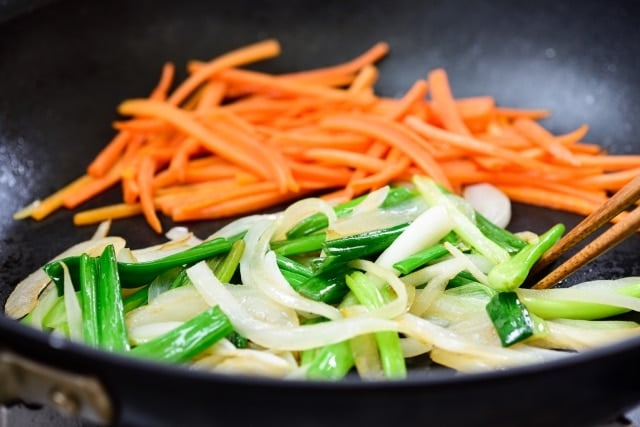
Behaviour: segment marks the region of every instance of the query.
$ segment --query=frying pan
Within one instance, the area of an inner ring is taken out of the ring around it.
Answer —
[[[80,174],[88,162],[114,133],[109,124],[116,118],[114,106],[127,97],[145,96],[156,80],[161,64],[168,59],[181,66],[192,58],[207,59],[242,45],[269,37],[282,41],[283,55],[256,67],[275,73],[338,63],[358,54],[378,40],[387,40],[393,51],[382,63],[378,92],[397,97],[431,68],[446,67],[456,96],[493,95],[503,105],[550,109],[554,114],[544,123],[554,132],[566,132],[586,122],[592,127],[587,138],[618,154],[640,152],[640,133],[636,120],[640,112],[640,39],[637,25],[639,2],[556,1],[367,1],[363,0],[310,2],[233,0],[208,2],[156,0],[88,2],[77,0],[60,0],[0,24],[0,300],[2,305],[17,282],[63,249],[92,235],[93,228],[73,228],[70,212],[60,212],[41,222],[13,221],[10,214],[37,197],[43,197]],[[640,401],[640,338],[540,366],[529,366],[497,372],[461,375],[442,369],[411,368],[407,381],[369,384],[352,378],[336,383],[299,382],[208,374],[112,355],[41,334],[0,315],[0,400],[43,403],[98,422],[132,426],[265,424],[296,425],[461,425],[524,426],[545,425],[582,426],[602,423]],[[571,277],[567,282],[640,274],[640,238],[633,237]],[[580,219],[574,215],[516,204],[511,229],[541,231],[558,221],[571,227]],[[111,233],[126,237],[133,248],[158,242],[159,238],[137,219],[115,222]],[[202,237],[221,226],[220,221],[189,224]],[[116,202],[119,193],[115,189],[86,206]]]

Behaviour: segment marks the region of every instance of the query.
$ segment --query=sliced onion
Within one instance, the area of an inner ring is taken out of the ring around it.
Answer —
[[[182,325],[185,322],[175,321],[165,321],[161,322],[141,325],[133,327],[128,330],[128,336],[129,342],[133,345],[140,345],[145,343],[165,334]]]
[[[636,336],[640,333],[640,326],[634,322],[612,321],[588,321],[584,320],[580,321],[554,320],[556,321],[546,321],[548,332],[540,339],[532,342],[533,345],[541,346],[547,348],[551,348],[581,351],[614,343],[629,338]]]
[[[379,308],[371,311],[370,314],[376,316],[386,318],[392,318],[406,311],[409,305],[409,297],[407,285],[398,278],[393,271],[382,267],[368,260],[355,260],[348,265],[374,275],[383,280],[391,287],[396,295],[395,299]]]
[[[150,303],[130,311],[126,316],[126,324],[129,329],[133,329],[142,325],[165,322],[183,322],[188,320],[204,311],[210,307],[193,285],[186,285],[169,290],[159,295]]]
[[[270,215],[252,215],[240,218],[235,220],[219,229],[208,237],[205,240],[210,240],[219,237],[229,238],[245,232],[250,228],[256,224],[268,220],[274,221],[276,217],[275,213]]]
[[[16,319],[22,318],[33,310],[37,303],[38,297],[42,291],[50,281],[43,269],[39,268],[19,283],[7,299],[5,306],[5,312],[7,316]],[[125,246],[125,240],[119,237],[106,237],[106,238],[94,240],[89,240],[79,243],[64,251],[49,261],[50,262],[62,259],[71,256],[87,253],[92,256],[96,256],[100,254],[107,245],[113,244],[117,253]]]
[[[391,188],[387,185],[369,193],[358,205],[354,207],[350,215],[351,216],[358,216],[366,212],[376,211],[382,204],[386,198]]]
[[[273,326],[286,327],[298,326],[299,321],[295,310],[282,306],[266,296],[258,289],[242,285],[225,285],[226,289],[231,293],[248,313],[256,319]]]
[[[65,263],[61,263],[63,270],[64,303],[69,331],[69,338],[74,341],[81,342],[83,341],[83,329],[82,312],[72,281],[68,268]]]
[[[226,351],[222,354],[215,354],[202,358],[195,362],[192,366],[198,369],[203,369],[231,374],[238,374],[277,377],[285,377],[295,370],[298,366],[280,356],[267,351],[262,351],[250,349],[237,349],[233,351]]]
[[[275,229],[278,225],[276,221],[263,221],[250,228],[245,236],[246,248],[240,260],[240,272],[244,286],[251,286],[261,290],[265,295],[282,305],[299,311],[319,315],[331,319],[335,319],[341,317],[339,310],[330,305],[304,297],[295,291],[285,279],[277,264],[275,253],[268,248]]]
[[[463,196],[472,207],[479,212],[486,218],[497,226],[504,228],[509,224],[511,217],[511,203],[509,198],[501,190],[489,183],[480,183],[466,186],[463,191]]]
[[[98,240],[107,237],[111,226],[111,220],[105,220],[107,221],[102,221],[98,226],[91,239],[92,240]]]
[[[463,265],[465,270],[469,272],[478,282],[484,284],[488,284],[488,278],[486,274],[477,266],[472,262],[470,257],[465,254],[449,242],[444,242],[444,246],[449,252],[453,258],[460,260]]]
[[[635,311],[640,311],[640,298],[637,298],[620,294],[611,289],[589,289],[570,287],[572,288],[561,288],[534,290],[533,289],[519,288],[516,292],[523,297],[540,298],[551,300],[576,301],[594,303],[624,308]]]
[[[436,206],[426,210],[413,221],[376,260],[376,263],[386,268],[392,268],[393,264],[421,250],[434,245],[448,233],[453,229],[453,223],[450,218],[446,209],[441,206]]]
[[[394,321],[364,317],[351,318],[287,328],[277,328],[264,322],[259,321],[249,314],[239,302],[215,276],[203,261],[187,269],[187,274],[195,286],[210,288],[220,308],[229,318],[236,331],[258,345],[274,350],[295,351],[311,349],[343,341],[362,334],[397,329]]]

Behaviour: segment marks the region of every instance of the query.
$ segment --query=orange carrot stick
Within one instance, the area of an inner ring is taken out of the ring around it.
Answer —
[[[213,75],[225,69],[244,65],[276,56],[280,53],[280,46],[277,41],[269,39],[234,50],[219,56],[211,61],[207,63],[196,72],[192,74],[178,86],[174,92],[169,96],[168,101],[170,104],[175,106],[183,102],[196,88]]]
[[[384,161],[372,156],[343,150],[322,148],[313,148],[305,151],[304,155],[307,159],[319,161],[319,162],[328,164],[345,166],[356,169],[361,169],[370,172],[377,172],[385,168],[387,165]]]
[[[113,138],[89,165],[87,169],[88,174],[94,177],[103,177],[108,171],[117,161],[121,153],[123,152],[131,137],[130,133],[126,131],[121,131]]]
[[[469,130],[464,123],[461,117],[452,94],[447,74],[444,69],[439,68],[434,70],[429,73],[428,78],[432,101],[432,108],[442,122],[445,128],[455,133],[463,135],[470,136],[471,134]]]
[[[120,180],[121,168],[121,164],[115,164],[108,173],[101,177],[97,178],[93,178],[89,180],[82,185],[77,187],[73,191],[66,194],[63,200],[63,204],[67,209],[72,209],[87,201],[97,195],[103,192],[114,185]]]
[[[412,86],[400,100],[397,104],[388,111],[385,116],[393,120],[398,120],[404,117],[413,106],[416,103],[424,98],[428,90],[428,84],[425,80],[419,79]]]
[[[450,188],[448,180],[440,167],[427,150],[414,140],[408,136],[406,130],[398,123],[374,116],[370,115],[353,115],[349,116],[341,116],[329,117],[320,124],[323,127],[331,129],[339,129],[359,132],[366,135],[380,140],[398,149],[414,161],[424,172],[442,185]]]
[[[569,149],[556,140],[552,134],[538,123],[528,118],[517,118],[513,125],[515,130],[548,152],[554,157],[560,161],[575,166],[579,166],[581,163],[573,154]]]
[[[165,103],[148,100],[128,100],[119,105],[119,113],[126,115],[134,115],[149,116],[159,118],[171,123],[177,128],[201,142],[203,146],[220,156],[236,164],[243,166],[265,178],[269,177],[259,159],[254,157],[250,147],[242,146],[237,146],[231,147],[222,139],[217,136],[199,123],[189,114],[177,108]]]
[[[170,62],[166,62],[163,66],[161,76],[159,81],[156,87],[151,93],[149,97],[150,99],[159,100],[165,100],[173,80],[175,73],[175,69],[174,64]]]
[[[328,75],[340,75],[353,74],[365,66],[376,62],[386,55],[389,51],[389,45],[384,42],[378,42],[368,50],[359,56],[345,63],[327,67],[284,74],[279,76],[292,80],[303,81],[317,81],[319,76],[324,77]]]
[[[371,90],[377,79],[379,74],[378,69],[373,65],[367,63],[360,71],[356,76],[349,86],[348,91],[352,93],[357,93]]]
[[[563,193],[559,193],[552,191],[533,187],[529,187],[510,185],[497,185],[511,200],[550,208],[579,214],[583,215],[587,215],[594,211],[599,205],[599,204],[576,197]]]
[[[76,213],[73,217],[73,221],[75,225],[79,226],[95,224],[104,221],[126,218],[138,215],[143,212],[140,204],[131,204],[121,203],[119,204],[109,205]]]
[[[299,194],[291,193],[282,194],[277,189],[273,191],[254,194],[248,196],[219,203],[202,209],[197,211],[192,211],[189,216],[183,215],[182,221],[211,219],[220,219],[240,215],[289,201],[300,196]]]
[[[63,206],[64,199],[69,195],[74,193],[78,189],[88,184],[88,183],[94,179],[88,175],[83,175],[76,179],[38,203],[38,205],[31,211],[30,216],[36,220],[42,220],[56,210]]]
[[[155,232],[160,233],[162,232],[162,226],[156,212],[156,207],[154,203],[153,192],[153,178],[156,166],[154,160],[149,156],[145,156],[141,161],[137,178],[138,185],[140,189],[140,206],[147,222]]]
[[[227,69],[217,74],[218,78],[230,84],[241,85],[246,85],[257,88],[261,91],[272,94],[281,94],[297,96],[307,96],[336,101],[350,101],[360,105],[372,103],[373,99],[372,95],[362,94],[354,94],[344,90],[309,84],[283,79],[264,73],[256,71],[236,69]]]
[[[409,127],[429,140],[442,141],[470,152],[506,160],[527,170],[537,170],[545,173],[563,176],[574,176],[578,174],[589,174],[594,172],[583,168],[568,168],[549,164],[522,156],[518,152],[487,143],[474,138],[452,133],[438,128],[427,123],[414,116],[409,116],[403,120]]]

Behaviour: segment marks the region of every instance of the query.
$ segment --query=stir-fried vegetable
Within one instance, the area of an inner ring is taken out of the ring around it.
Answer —
[[[412,185],[381,189],[334,207],[319,199],[303,199],[281,212],[237,219],[203,241],[182,232],[165,244],[138,250],[112,244],[118,240],[102,240],[90,250],[67,252],[42,268],[46,275],[35,274],[16,288],[8,314],[40,329],[107,350],[168,363],[183,363],[199,369],[335,381],[353,371],[365,378],[404,379],[410,358],[427,354],[434,362],[463,371],[492,369],[551,360],[639,333],[640,326],[630,321],[599,320],[629,311],[640,311],[640,277],[590,282],[563,289],[534,290],[521,287],[534,263],[557,241],[565,229],[560,223],[547,230],[527,230],[526,241],[477,212],[465,199],[453,195],[430,179],[416,175]],[[27,296],[39,287],[42,291],[33,305]],[[23,300],[25,307],[12,305]]]

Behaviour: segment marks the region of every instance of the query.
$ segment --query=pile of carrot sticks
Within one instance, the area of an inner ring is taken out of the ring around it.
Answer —
[[[538,122],[549,115],[549,111],[500,107],[490,95],[455,99],[444,69],[436,69],[419,79],[399,99],[380,96],[374,90],[379,71],[375,64],[389,52],[388,44],[381,42],[346,63],[310,70],[277,75],[245,69],[247,65],[278,56],[282,48],[276,40],[266,40],[225,53],[208,62],[191,61],[188,65],[188,75],[182,82],[174,83],[175,67],[171,62],[164,64],[159,81],[147,99],[128,99],[117,107],[122,119],[113,123],[117,133],[88,166],[85,174],[55,193],[19,212],[16,217],[40,220],[62,207],[74,209],[113,186],[121,186],[122,203],[76,212],[73,223],[81,225],[142,214],[155,232],[162,232],[160,213],[177,222],[231,217],[261,210],[312,194],[340,202],[391,183],[407,181],[415,174],[427,175],[457,193],[467,184],[490,182],[508,195],[512,200],[587,215],[624,184],[640,173],[640,155],[609,155],[596,144],[582,142],[589,128],[585,124],[566,134],[553,135]]]

